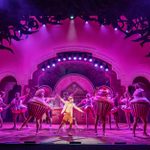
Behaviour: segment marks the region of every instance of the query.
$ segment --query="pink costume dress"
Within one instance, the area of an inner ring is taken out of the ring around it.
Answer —
[[[83,99],[83,102],[81,102],[82,106],[83,109],[86,110],[89,108],[93,108],[93,98],[92,97],[90,98]]]
[[[122,106],[121,104],[121,109],[126,112],[130,112],[131,110],[130,104],[129,103],[129,99],[127,98],[125,98],[120,101],[124,104]]]
[[[14,98],[11,103],[11,109],[12,113],[17,113],[15,114],[23,113],[27,111],[27,107],[26,106],[22,104],[22,99],[20,98]]]
[[[3,106],[4,106],[3,100],[4,99],[0,98],[0,114],[3,110]]]
[[[137,88],[133,94],[133,98],[134,96],[133,101],[132,99],[130,103],[137,102],[145,102],[149,104],[150,104],[150,102],[147,98],[142,95],[142,93],[145,91],[141,88],[138,88],[138,90]]]
[[[100,114],[99,113],[101,110],[101,105],[98,104],[100,103],[96,103],[100,101],[105,102],[109,102],[111,107],[113,107],[114,104],[112,100],[109,96],[96,96],[94,99],[94,107],[95,105],[94,109],[96,114]]]

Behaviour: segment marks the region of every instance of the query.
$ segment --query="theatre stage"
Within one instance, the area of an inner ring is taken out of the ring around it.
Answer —
[[[123,144],[132,145],[139,144],[150,145],[150,136],[144,136],[143,133],[142,128],[142,124],[139,123],[136,133],[136,137],[133,137],[132,132],[133,131],[128,129],[126,124],[120,124],[120,129],[116,129],[114,124],[112,124],[112,128],[111,131],[108,125],[106,127],[106,135],[102,137],[102,133],[101,126],[98,127],[98,134],[97,136],[94,132],[94,125],[90,125],[88,129],[87,129],[85,125],[78,125],[78,127],[73,126],[73,136],[68,136],[67,134],[67,130],[68,126],[67,126],[63,128],[62,129],[59,134],[56,134],[57,128],[58,130],[58,125],[52,125],[52,127],[49,127],[49,125],[44,123],[41,130],[40,130],[38,134],[35,133],[35,125],[34,123],[30,123],[28,124],[28,128],[26,127],[21,130],[16,130],[12,129],[12,123],[4,123],[3,127],[0,131],[0,143],[5,143],[10,144],[15,143],[19,144],[20,143],[26,143],[47,144],[65,144],[76,143],[80,144],[101,145],[106,145]],[[150,135],[150,123],[148,126],[148,132]],[[20,127],[21,123],[20,125],[19,123],[17,127]]]

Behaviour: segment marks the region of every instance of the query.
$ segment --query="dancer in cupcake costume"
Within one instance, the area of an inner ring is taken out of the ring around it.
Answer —
[[[136,87],[136,89],[134,93],[133,94],[133,98],[130,102],[130,104],[132,109],[132,113],[134,118],[133,129],[133,133],[135,137],[135,132],[137,125],[139,119],[141,119],[144,125],[143,128],[143,134],[147,136],[148,136],[147,131],[148,116],[150,108],[150,102],[144,95],[144,89],[140,88],[141,87]]]
[[[25,119],[24,120],[26,119],[25,114],[26,110],[27,112],[27,107],[21,103],[23,103],[23,98],[21,97],[19,92],[18,91],[15,95],[15,97],[10,104],[11,109],[13,116],[14,128],[13,126],[14,130],[16,127],[16,123],[18,115],[23,115],[21,116]]]
[[[102,124],[102,131],[103,133],[101,134],[105,135],[105,128],[107,115],[108,117],[110,113],[112,108],[113,108],[114,103],[112,99],[112,92],[110,88],[106,86],[101,86],[99,90],[96,94],[94,98],[94,108],[96,117],[95,124],[95,133],[97,136],[97,129],[98,121],[101,120]]]
[[[74,102],[74,100],[72,96],[70,96],[68,97],[68,101],[67,99],[66,101],[59,96],[60,100],[64,103],[64,105],[63,109],[61,113],[62,114],[64,115],[61,123],[57,132],[58,135],[59,131],[64,124],[68,122],[69,122],[70,127],[70,131],[68,135],[72,136],[70,135],[72,135],[71,131],[73,122],[73,108],[74,108],[79,111],[82,112],[84,112],[72,102]]]

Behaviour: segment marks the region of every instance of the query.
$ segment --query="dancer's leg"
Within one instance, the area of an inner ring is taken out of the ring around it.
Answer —
[[[114,113],[114,118],[117,129],[119,129],[119,124],[118,126],[119,120],[119,116],[118,111]]]
[[[27,119],[24,112],[20,114],[23,116],[21,117],[25,120],[23,121],[27,120]],[[27,125],[28,122],[26,122],[26,127],[28,127],[28,123]]]
[[[0,112],[0,128],[2,128],[3,124],[3,120]]]
[[[15,113],[13,113],[13,121],[14,125],[13,128],[16,129],[16,125],[17,117],[18,115]]]
[[[102,125],[103,135],[105,135],[105,128],[106,120],[106,116],[102,116],[101,118],[102,122]]]
[[[95,126],[95,132],[97,135],[97,127],[99,119],[99,115],[96,115]]]
[[[142,123],[143,121],[144,127],[143,134],[147,136],[148,136],[147,131],[147,118],[145,117],[141,117]]]
[[[61,128],[66,122],[64,121],[62,121],[57,131],[57,135],[58,134]]]
[[[109,121],[110,129],[112,129],[111,126],[111,114],[109,114],[108,117]]]
[[[127,124],[128,124],[130,130],[131,125],[130,120],[130,112],[125,111],[125,115]]]
[[[36,120],[36,133],[38,133],[40,125],[40,123],[38,122],[40,122],[37,118]]]
[[[138,117],[134,117],[133,130],[133,134],[135,138],[135,132],[138,120]]]
[[[28,116],[26,120],[25,120],[20,128],[20,130],[27,124],[32,117],[33,116]]]

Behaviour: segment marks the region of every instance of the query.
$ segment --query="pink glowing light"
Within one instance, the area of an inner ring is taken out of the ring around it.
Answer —
[[[108,72],[110,70],[107,68],[105,68],[105,71]]]
[[[71,60],[73,58],[69,57],[68,56],[68,60]]]
[[[113,29],[116,31],[119,29],[117,27]]]
[[[45,71],[45,68],[42,68],[42,71]]]
[[[77,60],[77,57],[72,58],[75,60]]]
[[[103,67],[103,65],[100,65],[101,70]]]
[[[50,65],[48,65],[47,68],[50,68]]]
[[[87,61],[87,58],[84,58],[84,61]]]
[[[53,62],[52,67],[55,67],[57,65],[54,63]]]
[[[46,27],[46,25],[44,24],[41,26]]]
[[[59,58],[58,61],[59,62],[62,60]]]
[[[92,62],[93,61],[91,57],[89,60],[89,62]]]
[[[94,64],[95,67],[98,67],[98,64]]]
[[[63,58],[63,61],[66,61],[66,58]]]

